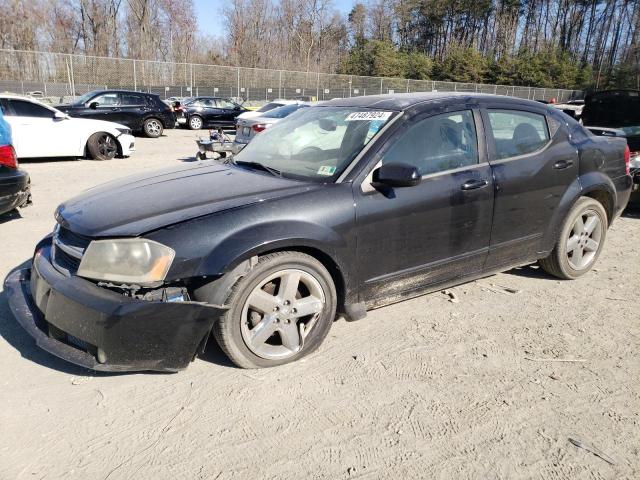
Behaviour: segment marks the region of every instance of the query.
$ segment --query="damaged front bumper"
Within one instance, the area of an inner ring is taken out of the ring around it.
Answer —
[[[78,365],[99,371],[176,371],[186,368],[196,354],[223,309],[199,302],[171,302],[138,300],[98,286],[80,277],[64,275],[54,268],[50,259],[50,245],[45,244],[37,252],[30,268],[12,272],[5,280],[4,289],[7,293],[10,307],[17,320],[34,339],[39,347],[58,357]]]

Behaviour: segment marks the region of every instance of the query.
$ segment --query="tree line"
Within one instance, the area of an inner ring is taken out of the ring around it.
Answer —
[[[332,0],[228,0],[220,6],[212,5],[225,27],[220,36],[214,37],[199,34],[193,0],[0,0],[0,48],[6,48],[170,61],[204,63],[331,73],[564,88],[640,87],[640,0],[364,0],[354,4],[348,15],[340,14]]]

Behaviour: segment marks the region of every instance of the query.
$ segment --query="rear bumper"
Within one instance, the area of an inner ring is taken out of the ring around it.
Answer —
[[[13,210],[15,208],[22,207],[31,204],[31,199],[30,178],[28,174],[20,169],[6,173],[0,173],[0,214]]]
[[[232,145],[232,153],[235,155],[241,151],[248,143],[237,141],[234,140],[233,144]]]
[[[35,256],[30,269],[15,271],[6,278],[4,286],[12,312],[25,331],[34,338],[38,346],[52,354],[77,365],[100,371],[176,371],[186,368],[197,352],[198,347],[211,329],[221,310],[202,303],[190,302],[170,302],[137,300],[97,286],[89,281],[74,276],[68,277],[57,271],[50,262],[50,244],[44,242]]]

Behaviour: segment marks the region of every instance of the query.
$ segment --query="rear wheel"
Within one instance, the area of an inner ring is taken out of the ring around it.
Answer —
[[[203,126],[203,121],[201,117],[197,115],[195,115],[190,117],[188,121],[188,125],[191,130],[198,130],[202,128]]]
[[[326,337],[335,317],[336,307],[336,292],[331,276],[324,266],[313,257],[297,252],[279,252],[261,257],[257,265],[249,274],[238,281],[226,302],[231,307],[215,325],[213,332],[220,346],[235,364],[244,368],[257,368],[274,366],[292,362],[314,351]]]
[[[607,214],[601,203],[589,197],[583,197],[578,200],[567,216],[563,224],[558,241],[554,249],[548,257],[539,261],[542,268],[548,273],[562,279],[575,279],[585,274],[592,268],[600,254],[603,247],[608,226]]]
[[[160,120],[155,118],[151,118],[144,121],[143,125],[143,129],[146,136],[152,138],[156,138],[161,136],[163,132],[163,126]]]
[[[116,139],[111,135],[105,132],[100,132],[92,135],[87,142],[87,149],[91,158],[95,160],[111,160],[118,154],[118,147]]]

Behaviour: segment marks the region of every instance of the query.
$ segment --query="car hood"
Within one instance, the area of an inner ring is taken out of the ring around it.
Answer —
[[[183,165],[149,174],[129,177],[95,187],[61,204],[56,211],[56,219],[60,224],[76,233],[91,237],[103,237],[136,236],[190,219],[248,205],[319,188],[317,184],[307,183],[276,177],[266,173],[251,171],[235,166],[221,164],[215,160],[188,166]]]

